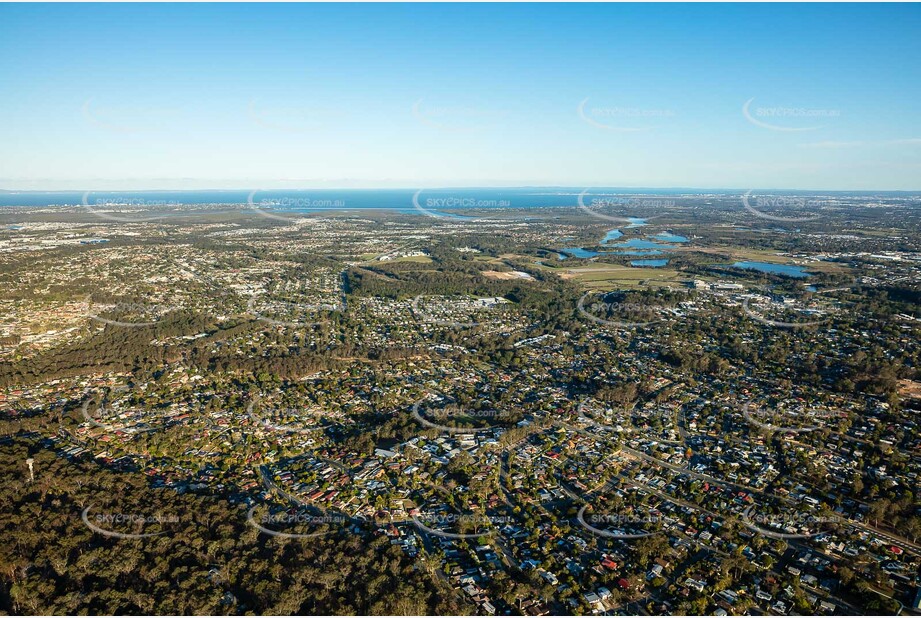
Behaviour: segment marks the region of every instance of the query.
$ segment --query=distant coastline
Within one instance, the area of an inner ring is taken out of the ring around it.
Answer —
[[[224,205],[247,205],[251,201],[257,205],[294,211],[382,209],[403,210],[413,208],[413,196],[421,190],[417,188],[343,189],[270,189],[257,191],[228,189],[202,190],[34,191],[0,190],[0,207],[72,207],[103,202],[114,205],[121,203],[137,206]],[[585,187],[502,187],[422,189],[419,198],[422,203],[453,199],[453,205],[439,207],[452,209],[477,208],[507,208],[511,209],[578,206],[578,197],[585,191]],[[696,198],[710,196],[723,197],[741,195],[747,190],[728,189],[654,188],[594,187],[585,194],[586,202],[594,196],[662,196]],[[921,198],[921,191],[838,191],[762,190],[775,195],[798,195],[871,198]],[[308,200],[318,202],[312,207]]]

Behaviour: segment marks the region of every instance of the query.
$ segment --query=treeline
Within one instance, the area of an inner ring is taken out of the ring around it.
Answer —
[[[177,615],[222,614],[335,615],[339,614],[448,615],[468,612],[447,585],[424,570],[414,568],[412,562],[386,539],[368,530],[355,533],[337,528],[327,535],[305,539],[283,539],[259,533],[246,519],[246,507],[231,505],[223,499],[149,488],[141,475],[117,474],[91,464],[71,463],[22,443],[0,446],[0,471],[8,481],[0,490],[5,516],[0,522],[0,612],[14,614]],[[89,523],[108,531],[133,534],[162,533],[152,537],[132,539],[113,538],[91,530],[80,517],[86,507]],[[35,459],[36,481],[28,484],[24,460],[30,456]],[[122,522],[104,518],[121,514]]]
[[[447,295],[470,294],[482,296],[502,296],[515,286],[498,281],[491,282],[475,273],[450,270],[419,269],[417,264],[416,269],[385,269],[373,267],[358,268],[353,267],[348,270],[346,275],[351,293],[366,297],[402,298],[420,295]]]
[[[34,383],[57,379],[108,372],[134,371],[146,374],[167,363],[180,360],[183,353],[176,347],[151,344],[152,340],[218,330],[212,319],[187,312],[168,313],[162,321],[148,326],[129,327],[107,326],[74,343],[35,356],[9,363],[0,364],[0,387],[26,386]]]

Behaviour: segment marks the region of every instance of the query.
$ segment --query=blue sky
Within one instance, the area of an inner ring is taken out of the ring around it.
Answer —
[[[919,5],[792,4],[644,5],[400,4],[2,5],[0,12],[0,188],[19,189],[516,186],[525,185],[795,189],[921,189],[921,9]]]

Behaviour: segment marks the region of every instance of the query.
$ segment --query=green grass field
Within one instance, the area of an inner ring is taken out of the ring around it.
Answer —
[[[676,287],[681,285],[683,277],[679,272],[673,269],[661,268],[644,268],[626,267],[618,265],[598,265],[587,267],[561,270],[561,275],[567,278],[575,280],[588,289],[601,289],[606,290],[649,287]]]

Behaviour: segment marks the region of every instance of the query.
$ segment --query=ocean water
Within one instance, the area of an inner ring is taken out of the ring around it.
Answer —
[[[273,189],[264,191],[255,186],[249,189],[224,190],[122,191],[89,192],[88,200],[120,200],[139,204],[161,202],[189,205],[213,204],[226,205],[246,205],[251,192],[256,189],[254,200],[258,205],[262,200],[279,202],[288,201],[293,210],[322,210],[324,206],[309,206],[307,200],[322,202],[344,202],[347,209],[362,209],[366,208],[404,210],[415,209],[412,200],[419,188],[383,189],[333,189],[299,190]],[[594,187],[584,194],[585,187],[523,187],[519,188],[444,188],[423,190],[418,199],[421,206],[429,209],[425,201],[452,198],[461,202],[455,208],[533,208],[559,206],[577,207],[579,194],[583,194],[583,203],[589,203],[593,197],[618,196],[739,196],[739,190],[688,188],[659,189],[653,188]],[[77,206],[82,204],[85,192],[78,187],[69,191],[13,191],[0,189],[0,206],[43,206],[64,205]],[[915,195],[907,192],[859,192],[823,192],[829,196],[881,198]],[[643,218],[626,217],[631,223],[627,227],[637,227],[647,224]],[[775,192],[779,195],[814,195],[807,192]],[[623,211],[632,208],[626,199]],[[503,201],[511,203],[502,206]]]
[[[382,209],[408,212],[417,210],[414,201],[423,209],[435,211],[479,208],[483,209],[563,207],[577,207],[582,188],[473,188],[445,189],[371,189],[259,190],[255,187],[249,190],[149,191],[64,191],[52,192],[30,191],[0,191],[0,206],[78,206],[84,204],[126,204],[141,207],[148,205],[246,205],[251,201],[258,206],[291,212],[354,209]],[[667,190],[643,193],[635,189],[597,188],[583,196],[583,201],[595,195],[655,195],[666,194]],[[630,228],[645,224],[644,219],[630,218]]]

